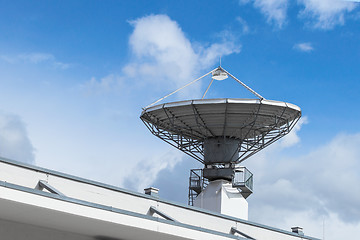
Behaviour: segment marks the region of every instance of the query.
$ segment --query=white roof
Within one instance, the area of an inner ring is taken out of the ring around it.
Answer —
[[[105,240],[133,240],[137,239],[162,240],[180,240],[191,239],[195,240],[212,239],[245,239],[235,232],[231,233],[231,228],[235,228],[239,231],[258,240],[266,239],[288,240],[303,239],[316,240],[315,238],[304,236],[256,223],[177,203],[92,181],[6,159],[0,158],[0,226],[7,226],[7,230],[1,231],[3,239],[46,239],[51,235],[51,240],[63,240],[65,235],[67,240]],[[39,181],[43,181],[59,193],[53,193],[39,189]],[[150,209],[155,209],[158,213]]]

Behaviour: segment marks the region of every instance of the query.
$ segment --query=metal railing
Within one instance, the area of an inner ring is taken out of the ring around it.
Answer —
[[[232,186],[241,190],[244,194],[248,194],[247,196],[251,194],[253,191],[253,175],[247,168],[242,166],[243,167],[236,167],[234,170],[234,172],[232,182]]]
[[[253,193],[253,175],[246,167],[240,166],[242,167],[235,167],[233,170],[232,183],[232,187],[237,188],[240,192],[244,198],[246,198]],[[204,178],[203,173],[203,169],[191,169],[190,172],[189,183],[188,204],[193,206],[195,198],[205,189],[209,182],[209,179]]]
[[[191,169],[190,172],[189,183],[189,187],[188,204],[192,206],[193,206],[194,200],[206,187],[208,184],[208,180],[203,177],[203,169]]]

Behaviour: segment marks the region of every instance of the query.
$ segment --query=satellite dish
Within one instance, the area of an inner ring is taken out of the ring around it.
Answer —
[[[240,163],[276,141],[290,132],[302,115],[299,106],[279,101],[267,100],[220,66],[199,78],[180,88],[144,108],[140,117],[151,133],[205,165],[200,174],[191,169],[195,176],[190,176],[190,183],[197,183],[193,186],[189,186],[189,205],[202,190],[198,190],[200,182],[219,180],[232,181],[232,186],[239,190],[245,199],[252,193],[252,173],[244,167],[238,167]],[[225,80],[229,76],[257,97],[253,99],[239,99],[233,98],[211,99],[204,98],[214,79],[220,81]],[[198,99],[165,103],[154,105],[169,96],[202,79],[211,73],[212,79],[202,98]],[[241,176],[241,182],[236,176]]]

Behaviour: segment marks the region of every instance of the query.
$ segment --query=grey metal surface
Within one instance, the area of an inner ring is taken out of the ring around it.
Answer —
[[[41,179],[38,183],[39,187],[39,190],[42,190],[44,188],[50,192],[56,194],[61,195],[59,196],[64,196],[64,194],[63,194],[55,188],[46,182],[42,180]]]
[[[230,181],[231,181],[233,174],[234,171],[232,167],[227,167],[229,168],[204,168],[203,171],[203,176],[210,181],[216,180],[219,179],[224,179]]]
[[[174,221],[174,222],[178,222],[178,221],[166,214],[156,208],[157,207],[151,206],[149,210],[151,214],[155,213],[164,218],[167,220]]]
[[[205,139],[218,138],[220,137],[235,140],[239,140],[237,151],[239,155],[234,162],[241,162],[252,155],[288,133],[296,123],[301,115],[301,111],[299,107],[295,105],[283,102],[261,99],[204,99],[174,102],[157,105],[144,109],[140,117],[145,124],[153,134],[201,162],[204,163],[204,144]]]
[[[253,238],[250,236],[246,234],[234,227],[231,228],[231,233],[237,233],[246,238],[247,239],[255,240],[257,239]]]
[[[236,162],[238,155],[237,151],[240,141],[239,139],[226,138],[222,137],[217,137],[215,138],[208,138],[204,139],[204,160],[205,164],[227,163]]]

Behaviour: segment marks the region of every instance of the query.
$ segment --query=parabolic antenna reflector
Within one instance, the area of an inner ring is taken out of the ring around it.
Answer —
[[[151,133],[180,150],[204,164],[204,168],[191,170],[189,181],[189,204],[193,205],[196,197],[204,191],[208,182],[223,180],[232,183],[232,187],[238,189],[242,197],[246,198],[253,193],[253,175],[248,169],[238,164],[290,132],[302,115],[299,107],[289,103],[278,101],[267,100],[248,86],[220,66],[215,69],[154,102],[143,109],[140,117]],[[223,81],[231,78],[258,98],[256,99],[224,98],[218,99],[204,99],[214,80]],[[159,104],[159,102],[211,74],[211,80],[201,99],[171,102]],[[212,197],[208,197],[210,202],[212,201]]]
[[[261,99],[227,99],[204,99],[174,102],[156,105],[144,109],[140,117],[153,134],[203,163],[211,162],[212,163],[239,163],[288,133],[293,127],[299,119],[301,115],[301,111],[299,107],[295,105],[283,102]],[[210,146],[206,149],[212,149],[218,145],[222,145],[221,149],[216,151],[217,155],[205,150],[207,145]]]

